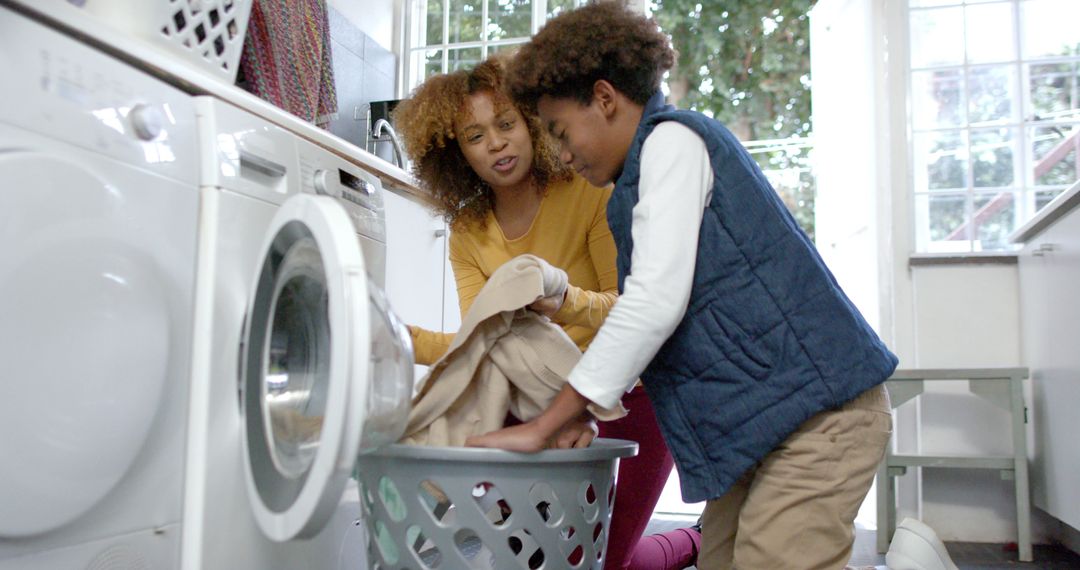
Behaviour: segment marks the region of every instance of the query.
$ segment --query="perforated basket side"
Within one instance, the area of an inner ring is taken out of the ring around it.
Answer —
[[[104,21],[123,33],[146,42],[174,56],[191,66],[231,84],[235,80],[253,0],[89,0],[82,6],[86,13]]]
[[[461,448],[440,448],[446,456],[434,460],[426,447],[427,455],[409,456],[398,446],[389,453],[365,455],[358,460],[361,499],[368,536],[369,564],[372,568],[473,568],[506,570],[513,568],[602,568],[614,496],[614,477],[619,457],[632,455],[637,444],[607,440],[608,450],[561,450],[563,461],[520,462],[520,455],[502,462],[509,454],[477,456],[474,449],[462,454]]]

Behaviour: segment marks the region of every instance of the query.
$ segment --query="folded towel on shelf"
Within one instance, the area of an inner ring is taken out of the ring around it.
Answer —
[[[251,10],[241,58],[237,84],[246,90],[275,105],[309,122],[322,126],[328,124],[337,107],[326,0],[255,0]]]
[[[502,427],[508,413],[527,422],[541,413],[563,386],[569,373],[580,358],[581,352],[565,332],[547,318],[524,307],[545,296],[545,262],[531,255],[521,255],[510,260],[493,273],[475,300],[445,355],[433,365],[419,385],[402,443],[438,446],[462,446],[469,436],[482,434]],[[614,410],[590,406],[590,412],[600,420],[612,420],[624,416],[627,412],[620,404]]]

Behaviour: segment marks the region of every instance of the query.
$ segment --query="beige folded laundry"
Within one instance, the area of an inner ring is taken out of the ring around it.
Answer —
[[[508,412],[526,422],[539,415],[563,386],[569,373],[580,358],[581,352],[561,328],[545,317],[524,308],[544,296],[543,260],[531,255],[521,255],[510,260],[493,273],[476,298],[446,354],[434,364],[419,385],[402,443],[438,446],[463,446],[466,438],[502,428]],[[589,409],[599,420],[622,418],[627,412],[620,404],[614,409],[601,409],[593,406]]]

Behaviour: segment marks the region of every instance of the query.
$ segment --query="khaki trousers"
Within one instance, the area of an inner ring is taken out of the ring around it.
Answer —
[[[795,570],[840,569],[849,561],[854,540],[853,522],[862,501],[869,490],[891,434],[892,421],[888,395],[882,384],[865,392],[836,410],[822,412],[812,417],[745,475],[722,497],[708,501],[702,516],[702,549],[696,566],[702,570]]]

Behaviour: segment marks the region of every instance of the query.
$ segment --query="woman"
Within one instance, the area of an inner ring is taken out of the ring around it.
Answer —
[[[606,220],[606,205],[612,189],[594,187],[562,164],[536,116],[523,115],[504,90],[504,62],[494,57],[469,70],[431,77],[398,106],[393,117],[417,178],[437,203],[437,208],[450,224],[450,259],[455,276],[463,316],[491,274],[506,261],[529,252],[566,271],[570,285],[564,297],[541,299],[530,307],[552,318],[584,352],[617,298],[616,249]],[[620,463],[606,568],[681,568],[695,557],[698,532],[682,528],[638,543],[673,465],[642,387],[637,386],[622,399],[630,414],[621,420],[600,424],[600,436],[638,441],[640,455]],[[410,327],[417,363],[430,365],[443,356],[454,335]],[[671,563],[641,565],[655,556],[635,553],[662,547]],[[641,561],[628,566],[635,555]]]

